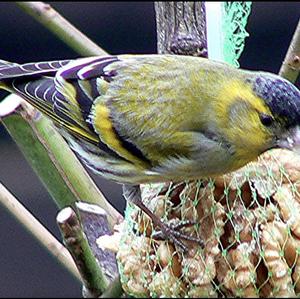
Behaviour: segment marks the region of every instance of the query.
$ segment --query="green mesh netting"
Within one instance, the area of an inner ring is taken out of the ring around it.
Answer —
[[[143,200],[152,211],[166,222],[175,223],[186,220],[193,221],[198,224],[185,228],[181,231],[201,238],[205,244],[204,249],[195,243],[184,241],[189,251],[184,254],[177,250],[172,243],[152,238],[154,231],[150,220],[139,210],[128,204],[121,242],[117,255],[122,284],[126,293],[136,297],[292,297],[300,295],[300,257],[300,158],[291,152],[283,150],[273,150],[266,153],[258,160],[233,173],[222,176],[214,180],[209,179],[175,184],[161,184],[142,186]],[[224,34],[224,56],[227,62],[237,66],[237,60],[244,48],[244,39],[247,35],[245,27],[250,10],[251,2],[228,2],[223,4],[225,29]]]
[[[224,40],[223,48],[223,52],[224,60],[228,63],[238,67],[239,65],[238,60],[244,48],[245,38],[249,35],[244,27],[246,26],[248,17],[251,11],[251,2],[223,2],[223,14],[224,16],[222,24],[222,30],[224,35],[223,42]]]
[[[170,243],[153,239],[152,235],[154,231],[150,221],[142,212],[134,208],[126,209],[126,223],[122,237],[122,243],[117,255],[124,290],[135,297],[293,297],[300,294],[300,257],[300,157],[291,152],[283,150],[273,150],[266,153],[258,160],[233,173],[225,175],[214,180],[209,179],[175,184],[160,184],[142,187],[144,201],[155,213],[166,221],[173,222],[184,220],[194,221],[199,224],[182,230],[186,233],[201,237],[205,244],[203,249],[197,244],[185,241],[189,249],[187,253],[181,253]]]

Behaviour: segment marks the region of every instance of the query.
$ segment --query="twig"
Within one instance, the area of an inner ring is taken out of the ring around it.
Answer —
[[[98,263],[93,254],[83,231],[83,229],[76,214],[72,208],[68,207],[60,211],[57,217],[57,222],[64,240],[66,246],[72,255],[75,262],[82,278],[85,287],[88,292],[89,296],[98,297],[106,290],[109,285],[109,281],[105,276],[98,264]]]
[[[97,45],[81,32],[70,23],[48,4],[41,2],[16,2],[18,6],[42,24],[64,42],[77,52],[84,56],[104,55],[108,54],[104,50]]]
[[[120,219],[121,215],[109,204],[85,170],[65,141],[53,126],[52,122],[34,109],[32,109],[28,106],[22,106],[19,110],[22,116],[16,114],[2,119],[4,125],[19,147],[54,199],[60,209],[69,205],[74,205],[76,201],[80,200],[99,205],[106,210],[111,228]],[[4,101],[11,102],[16,101],[17,95],[11,94],[4,99]]]
[[[157,45],[158,53],[164,53],[199,56],[202,57],[207,57],[207,41],[206,34],[205,11],[204,2],[181,1],[175,2],[166,1],[164,2],[155,2],[156,23],[157,29]]]
[[[105,274],[109,281],[111,281],[118,276],[118,270],[115,253],[105,249],[99,247],[97,243],[98,238],[104,235],[112,235],[112,231],[109,226],[107,215],[106,211],[100,207],[96,205],[84,202],[76,202],[77,215],[79,215],[80,221],[84,232],[86,236],[93,254],[98,261],[100,267]]]
[[[300,69],[300,18],[294,34],[286,55],[279,72],[279,75],[285,78],[291,82],[295,83],[299,75]]]
[[[81,278],[76,266],[73,261],[72,257],[66,248],[46,229],[11,193],[0,183],[0,203],[16,218],[56,259],[76,278],[81,281]]]
[[[121,297],[123,293],[122,286],[120,281],[120,277],[119,276],[115,278],[115,279],[109,286],[106,290],[100,297],[101,298],[119,298]]]

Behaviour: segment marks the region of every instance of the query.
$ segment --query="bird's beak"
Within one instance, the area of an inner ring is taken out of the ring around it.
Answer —
[[[277,145],[278,147],[287,149],[300,153],[300,126],[296,126],[288,131],[288,133],[283,136],[282,137],[282,138],[277,141]]]

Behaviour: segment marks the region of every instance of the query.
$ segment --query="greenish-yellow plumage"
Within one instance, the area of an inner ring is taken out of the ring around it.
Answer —
[[[235,68],[226,64],[196,57],[169,55],[121,55],[113,56],[84,58],[70,61],[57,61],[25,64],[21,65],[0,61],[0,86],[18,94],[38,109],[52,118],[73,149],[87,166],[107,178],[121,183],[136,185],[147,182],[176,181],[206,177],[211,177],[232,171],[255,159],[266,150],[276,147],[282,147],[291,149],[300,144],[300,92],[294,85],[276,75],[264,72],[249,71]],[[137,204],[141,207],[140,200],[134,199]]]

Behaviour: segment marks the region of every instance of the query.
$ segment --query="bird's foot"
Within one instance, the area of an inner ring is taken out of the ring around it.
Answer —
[[[187,233],[180,231],[183,228],[189,227],[194,225],[197,223],[190,221],[182,221],[179,223],[173,224],[169,224],[165,223],[160,220],[160,223],[155,223],[159,226],[160,230],[153,233],[152,236],[155,239],[168,239],[184,252],[187,252],[188,250],[187,246],[184,244],[182,240],[184,240],[194,242],[199,244],[202,248],[204,247],[204,243],[202,239],[193,236]]]
[[[190,241],[198,243],[202,247],[204,247],[204,242],[199,238],[190,235],[179,230],[183,228],[190,227],[196,223],[189,221],[182,221],[178,223],[174,224],[167,224],[161,221],[161,219],[150,210],[145,205],[142,200],[139,186],[125,185],[123,187],[123,194],[125,198],[129,201],[133,203],[142,210],[145,214],[149,216],[152,221],[154,227],[161,230],[155,233],[154,234],[154,238],[159,239],[168,239],[180,248],[183,252],[187,252],[188,248],[183,242],[182,240]]]

